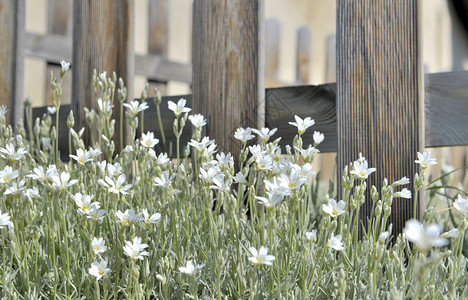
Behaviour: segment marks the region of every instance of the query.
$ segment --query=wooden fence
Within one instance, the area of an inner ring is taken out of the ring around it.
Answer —
[[[205,0],[195,0],[193,14],[193,66],[175,63],[165,58],[167,49],[161,49],[162,41],[149,42],[153,50],[146,56],[133,55],[133,1],[109,0],[95,2],[74,0],[73,39],[52,33],[45,36],[22,34],[21,18],[24,14],[24,1],[0,0],[0,25],[0,42],[10,49],[21,50],[23,42],[26,54],[44,58],[53,63],[61,59],[72,60],[74,80],[72,104],[62,108],[62,123],[71,107],[78,114],[82,113],[83,98],[92,99],[84,94],[92,67],[107,71],[117,70],[130,86],[133,72],[159,82],[170,80],[192,82],[193,96],[185,95],[195,112],[202,112],[209,119],[206,134],[216,138],[218,144],[228,151],[238,151],[239,147],[231,136],[237,126],[260,126],[277,127],[283,143],[291,143],[296,131],[286,124],[296,115],[316,119],[315,129],[323,132],[328,137],[320,147],[321,152],[338,151],[338,171],[362,152],[378,171],[368,180],[379,188],[384,177],[394,180],[414,174],[416,153],[425,147],[446,146],[468,144],[468,72],[457,72],[422,75],[418,0],[365,0],[357,2],[344,0],[337,1],[337,25],[336,48],[336,59],[330,58],[327,62],[328,73],[327,80],[333,80],[336,74],[337,82],[314,86],[296,86],[265,89],[265,71],[268,81],[277,81],[278,64],[274,46],[278,39],[274,32],[278,25],[273,21],[264,22],[264,0],[236,0],[225,2]],[[14,84],[21,78],[21,64],[10,63],[9,68],[0,68],[0,80],[10,93],[0,95],[1,103],[20,104],[21,89]],[[307,83],[311,35],[306,28],[299,31],[297,83]],[[151,0],[152,37],[165,40],[164,18],[168,0]],[[394,225],[394,232],[401,232],[406,220],[412,217],[412,202],[405,199],[394,199],[391,221]],[[145,128],[158,133],[154,118],[155,110],[150,101],[151,106],[145,119]],[[0,61],[16,61],[24,54],[19,51],[8,51]],[[171,128],[172,116],[163,105],[164,128]],[[311,134],[304,136],[304,145],[312,143]],[[363,215],[369,213],[371,203],[365,202]],[[179,96],[164,97],[162,101],[175,100]],[[36,108],[35,114],[40,115],[46,108]],[[97,55],[103,48],[110,56]],[[112,49],[113,42],[118,41],[118,49]],[[120,30],[105,30],[117,25]],[[334,45],[334,37],[330,37],[329,44]],[[190,134],[186,132],[183,140],[187,140]]]

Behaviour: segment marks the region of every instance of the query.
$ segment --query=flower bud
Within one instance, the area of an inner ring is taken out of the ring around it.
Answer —
[[[373,185],[372,184],[371,193],[371,197],[373,201],[374,202],[378,201],[379,195],[379,194],[376,187]]]
[[[70,111],[70,112],[67,118],[67,126],[68,128],[72,128],[73,127],[75,123],[74,122],[73,111]]]
[[[154,89],[155,94],[154,99],[154,103],[155,101],[156,106],[161,104],[162,99],[160,90],[156,87]]]

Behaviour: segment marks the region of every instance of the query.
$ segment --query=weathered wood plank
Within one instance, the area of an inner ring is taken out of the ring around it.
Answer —
[[[336,36],[337,35],[333,34],[328,36],[327,41],[327,50],[326,67],[325,78],[326,82],[335,82],[336,80]]]
[[[135,55],[135,73],[146,77],[150,80],[157,81],[164,81],[173,80],[191,84],[191,64],[175,62],[159,55]],[[40,58],[59,65],[61,59],[68,61],[72,60],[72,38],[58,35],[45,35],[26,33],[25,44],[25,55],[28,56]]]
[[[336,105],[336,84],[332,83],[315,86],[303,86],[266,89],[266,126],[270,128],[277,127],[278,131],[274,137],[282,137],[281,146],[290,145],[297,132],[296,128],[288,125],[296,114],[302,117],[311,117],[317,122],[310,130],[303,135],[304,145],[313,144],[312,132],[317,129],[325,134],[325,141],[318,147],[321,152],[336,152],[337,148]],[[425,83],[426,87],[425,112],[425,125],[426,147],[468,145],[468,88],[466,84],[468,80],[468,71],[440,73],[426,75]],[[172,125],[175,116],[167,107],[167,101],[177,102],[181,98],[186,98],[188,107],[193,107],[192,95],[162,97],[161,112],[162,121],[167,141],[176,142],[172,132]],[[145,111],[145,130],[154,132],[156,137],[160,138],[159,127],[157,123],[156,111],[152,100],[148,98],[149,109]],[[66,116],[70,109],[68,105],[64,105],[61,110],[61,120],[64,124],[59,127],[65,128]],[[184,142],[190,140],[191,136],[190,122],[189,121],[181,139]],[[34,108],[34,117],[41,117],[46,111],[46,107]],[[68,144],[67,134],[60,132],[60,144]]]
[[[297,35],[296,73],[296,80],[298,84],[307,84],[309,81],[310,59],[311,39],[312,39],[311,35],[312,35],[310,30],[307,26],[303,26],[299,28]]]
[[[97,105],[92,86],[92,78],[93,70],[96,69],[100,72],[107,71],[110,77],[115,70],[118,78],[123,78],[127,89],[127,100],[133,100],[134,51],[133,39],[134,33],[134,4],[132,0],[105,0],[97,1],[75,0],[73,8],[73,69],[72,108],[75,114],[76,126],[80,128],[86,125],[84,107],[96,109]],[[114,103],[114,119],[119,120],[120,104],[115,96]],[[121,145],[124,141],[119,141],[119,134],[114,134],[114,141],[116,149],[120,149]]]
[[[204,114],[207,119],[206,134],[216,139],[220,151],[232,152],[235,158],[240,151],[241,143],[233,138],[233,134],[238,127],[257,127],[260,120],[257,115],[262,114],[261,94],[264,90],[262,79],[264,73],[259,71],[261,57],[262,53],[259,49],[259,41],[264,36],[259,32],[263,22],[262,0],[236,0],[230,1],[194,0],[193,27],[193,95],[194,111]]]
[[[72,26],[71,22],[73,5],[72,0],[48,0],[48,16],[47,33],[64,36],[71,36]],[[47,62],[46,72],[45,76],[46,80],[45,84],[46,86],[46,102],[49,106],[53,104],[53,95],[49,80],[52,71],[57,77],[61,70],[61,66],[55,62]],[[71,99],[71,82],[72,84],[71,74],[69,74],[63,79],[62,88],[63,92],[62,103],[70,103]]]
[[[0,0],[0,80],[0,105],[6,105],[9,111],[6,117],[6,123],[15,126],[19,120],[23,117],[23,94],[24,54],[24,39],[25,17],[25,0]]]
[[[410,176],[419,171],[414,161],[417,157],[416,153],[424,148],[422,71],[420,62],[421,58],[420,53],[418,19],[418,0],[399,0],[395,1],[377,0],[366,0],[360,1],[338,0],[337,5],[337,90],[338,178],[341,178],[343,168],[350,162],[356,160],[360,152],[368,159],[370,165],[378,170],[368,178],[368,186],[375,185],[379,189],[385,177],[391,182],[405,176]],[[393,201],[389,223],[393,223],[393,233],[400,233],[404,227],[407,220],[414,217],[412,200],[398,198]],[[361,217],[364,222],[371,212],[372,204],[368,193],[366,201],[361,208]]]

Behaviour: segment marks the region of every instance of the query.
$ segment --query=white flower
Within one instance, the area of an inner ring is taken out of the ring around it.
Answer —
[[[19,194],[21,192],[26,189],[25,183],[25,179],[22,179],[22,180],[18,182],[12,181],[10,186],[5,190],[4,195],[10,195],[15,196]]]
[[[157,164],[160,165],[164,165],[171,161],[170,160],[167,155],[166,153],[160,153],[157,158],[156,161]]]
[[[128,145],[121,151],[125,153],[129,153],[134,152],[134,147],[132,145]]]
[[[315,230],[310,231],[312,232],[306,232],[305,235],[307,241],[310,242],[315,242],[317,238],[317,231]]]
[[[93,237],[91,245],[92,245],[93,252],[97,255],[100,255],[100,253],[104,253],[107,249],[106,245],[105,247],[105,242],[103,238],[96,239],[98,238],[94,237]]]
[[[252,262],[255,266],[258,266],[262,264],[268,265],[272,265],[273,260],[276,258],[272,255],[268,255],[268,248],[261,246],[259,250],[257,252],[257,248],[251,247],[249,249],[252,256],[247,259]]]
[[[71,195],[71,197],[75,202],[75,204],[80,208],[76,210],[80,215],[84,215],[89,214],[91,204],[92,204],[92,200],[94,199],[94,195],[84,195],[80,193],[76,193],[75,195]],[[98,202],[93,202],[93,203],[97,203]]]
[[[440,247],[446,245],[449,241],[439,236],[442,231],[442,227],[437,224],[432,224],[426,227],[423,226],[419,221],[415,219],[411,219],[406,222],[406,225],[403,231],[405,237],[410,241],[416,244],[419,249],[423,251],[427,250],[432,247]]]
[[[0,229],[3,228],[5,227],[3,226],[7,226],[11,227],[13,224],[10,220],[10,216],[6,213],[2,214],[0,210]]]
[[[206,119],[204,119],[204,116],[200,114],[194,114],[196,115],[191,115],[188,117],[194,127],[199,128],[200,128],[206,125]]]
[[[102,81],[107,81],[107,72],[105,71],[101,73],[100,72],[99,76]]]
[[[232,156],[230,152],[226,155],[223,151],[222,153],[216,155],[216,157],[217,161],[214,161],[214,163],[218,162],[217,163],[220,169],[224,169],[222,170],[229,168],[230,165],[233,165],[234,161]]]
[[[173,101],[168,101],[168,108],[173,111],[176,117],[179,117],[181,113],[186,113],[191,111],[191,109],[185,107],[186,101],[186,99],[182,98],[181,98],[176,105]]]
[[[319,151],[319,150],[311,145],[308,145],[310,146],[306,149],[294,148],[300,152],[304,160],[308,162],[312,160]]]
[[[409,179],[405,176],[400,179],[401,180],[396,181],[391,184],[392,187],[395,187],[408,184],[410,183],[410,179]]]
[[[290,188],[280,184],[278,181],[277,177],[273,177],[271,181],[266,179],[264,180],[265,188],[269,193],[275,193],[280,195],[287,196],[291,195],[291,190]]]
[[[107,164],[107,173],[109,177],[115,177],[120,175],[121,173],[122,175],[122,168],[121,166],[118,162],[114,164]]]
[[[460,232],[458,228],[455,228],[447,232],[441,234],[441,237],[444,238],[458,238],[460,234]]]
[[[47,148],[51,147],[51,142],[52,142],[51,138],[47,137],[42,137],[41,140],[41,142],[43,146],[43,148]],[[72,128],[71,130],[73,130]]]
[[[296,122],[289,122],[289,124],[297,127],[299,135],[302,135],[307,129],[315,124],[315,121],[309,117],[306,117],[304,120],[299,117],[296,114],[294,117]]]
[[[255,199],[257,199],[259,203],[260,204],[264,205],[267,208],[271,209],[284,199],[284,195],[283,195],[276,193],[267,192],[267,197],[255,196]]]
[[[234,133],[234,137],[244,143],[254,138],[256,136],[252,135],[252,129],[250,128],[245,128],[247,129],[241,128],[237,128],[236,132]]]
[[[12,167],[8,166],[4,166],[6,167],[1,171],[0,172],[0,183],[8,184],[9,183],[14,179],[18,177],[19,175],[19,171],[17,170],[13,170]]]
[[[39,191],[37,187],[33,187],[25,190],[23,192],[24,197],[31,199],[38,198],[40,198]]]
[[[421,165],[422,169],[424,169],[428,167],[429,166],[437,164],[437,163],[436,159],[430,158],[431,153],[426,151],[425,150],[422,154],[419,152],[417,153],[418,159],[419,160],[415,160],[415,163],[417,163]]]
[[[190,276],[195,276],[198,270],[202,269],[204,266],[204,264],[195,265],[191,260],[187,261],[187,262],[185,267],[179,267],[179,271]]]
[[[344,248],[341,235],[334,236],[334,233],[332,233],[331,236],[328,241],[328,246],[333,249],[337,251],[345,250],[344,249]]]
[[[361,162],[361,161],[358,160],[354,162],[354,168],[350,173],[355,175],[360,179],[362,180],[367,179],[370,174],[376,171],[376,168],[368,168],[368,162],[365,160]]]
[[[322,207],[323,211],[330,215],[330,216],[335,218],[336,217],[344,213],[345,213],[345,207],[346,205],[344,201],[342,200],[341,200],[338,202],[336,202],[336,200],[332,198],[329,198],[327,204],[323,204]]]
[[[99,98],[97,102],[98,102],[98,107],[100,111],[106,114],[107,114],[112,111],[113,106],[110,100],[104,100],[101,98]]]
[[[5,105],[1,105],[0,108],[0,123],[3,123],[5,120],[6,113],[8,110],[6,106]]]
[[[217,176],[213,178],[213,183],[215,184],[210,186],[211,189],[215,189],[221,191],[226,191],[226,192],[230,191],[231,180],[225,180],[224,176]]]
[[[133,260],[135,261],[139,259],[142,260],[144,259],[144,256],[148,256],[150,254],[146,251],[142,251],[149,246],[146,244],[142,244],[141,241],[142,241],[140,237],[134,237],[133,242],[127,241],[125,241],[126,245],[123,247],[124,253],[124,254],[128,256]]]
[[[53,114],[55,114],[57,110],[58,109],[54,106],[48,106],[47,108],[47,112],[52,115]]]
[[[161,214],[159,213],[154,213],[153,215],[149,216],[147,209],[142,209],[142,212],[144,220],[145,225],[148,226],[151,224],[155,224],[156,223],[160,220],[161,216]]]
[[[154,179],[154,183],[153,185],[169,189],[169,188],[172,184],[172,180],[174,179],[175,175],[175,173],[170,176],[168,171],[163,171],[165,172],[162,172],[160,177],[155,177]]]
[[[242,172],[238,172],[233,178],[234,182],[237,183],[242,184],[246,184],[248,183],[246,178]]]
[[[52,176],[52,186],[60,191],[64,191],[69,187],[79,182],[76,179],[70,180],[71,175],[70,174],[66,172],[62,172],[60,175],[60,177],[57,175]]]
[[[91,268],[89,268],[89,274],[96,277],[97,280],[101,279],[103,276],[111,272],[111,269],[107,268],[107,260],[102,260],[99,262],[94,262],[91,264]]]
[[[98,183],[102,185],[103,187],[108,188],[108,191],[112,193],[118,194],[120,193],[124,195],[128,194],[128,190],[134,185],[132,184],[123,185],[126,179],[126,175],[125,174],[121,174],[115,181],[111,178],[107,176],[106,175],[105,180],[100,179],[99,178]]]
[[[391,234],[387,231],[384,231],[386,232],[382,232],[379,236],[378,239],[380,244],[383,244],[389,236]]]
[[[88,150],[81,149],[77,149],[76,151],[76,155],[68,155],[79,163],[78,164],[83,166],[86,162],[93,161],[93,160],[91,157],[91,152],[86,151]]]
[[[200,172],[199,177],[208,184],[209,184],[213,183],[213,179],[219,175],[220,174],[222,174],[220,169],[218,169],[220,168],[216,166],[214,167],[209,167],[208,170],[203,169],[205,168],[200,168]]]
[[[8,144],[4,147],[6,148],[0,148],[0,152],[4,158],[11,160],[13,162],[20,160],[28,151],[23,148],[24,147],[20,147],[16,150],[15,151],[15,146],[11,143]]]
[[[139,221],[145,220],[144,219],[141,213],[137,213],[132,209],[127,209],[123,214],[119,209],[116,213],[116,215],[119,219],[120,220],[116,221],[124,226],[129,226],[133,225]]]
[[[141,104],[136,100],[132,101],[131,100],[130,104],[126,103],[123,103],[123,106],[127,107],[132,115],[134,116],[150,107],[148,105],[146,102],[141,103]]]
[[[141,141],[141,145],[144,147],[148,148],[152,148],[157,144],[159,143],[159,139],[155,138],[154,137],[154,133],[152,132],[147,132],[146,134],[142,134]]]
[[[466,215],[468,212],[468,199],[463,198],[459,193],[458,196],[454,203],[454,208],[461,212],[462,213]]]
[[[406,188],[405,188],[398,192],[395,192],[393,196],[395,197],[399,197],[403,198],[410,199],[412,198],[412,194],[410,190]]]
[[[96,222],[97,221],[102,220],[104,217],[105,211],[104,209],[100,209],[100,204],[97,202],[92,202],[90,206],[87,218],[90,219],[91,219]]]
[[[278,128],[275,128],[271,130],[265,127],[259,130],[257,129],[252,129],[252,132],[256,133],[261,138],[264,143],[268,142],[269,139],[276,133],[277,129]]]
[[[283,174],[285,173],[280,174],[280,178],[278,180],[280,185],[285,186],[283,187],[288,188],[291,190],[296,190],[300,188],[307,180],[304,176],[301,176],[299,171],[293,168],[290,172],[289,177],[287,174]]]
[[[61,67],[61,72],[64,73],[68,70],[69,70],[70,66],[70,62],[67,62],[63,60],[60,61]]]
[[[323,142],[324,138],[324,134],[318,131],[314,131],[313,135],[314,145],[316,146]]]

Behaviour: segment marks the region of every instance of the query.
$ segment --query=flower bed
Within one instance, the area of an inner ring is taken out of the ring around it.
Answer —
[[[31,119],[15,133],[4,124],[6,108],[0,109],[0,191],[2,195],[0,220],[1,234],[1,290],[3,298],[38,299],[87,298],[121,299],[226,298],[232,299],[291,298],[391,299],[416,298],[467,298],[466,260],[462,253],[468,207],[468,200],[461,195],[456,199],[452,216],[459,226],[447,232],[433,222],[448,219],[448,213],[435,218],[433,213],[425,213],[425,226],[416,220],[408,221],[403,234],[391,239],[387,222],[394,197],[411,198],[413,193],[404,187],[410,180],[405,177],[393,183],[385,181],[380,192],[370,186],[374,208],[358,239],[361,223],[355,217],[365,200],[368,176],[375,171],[362,156],[346,168],[342,179],[343,199],[338,201],[318,190],[311,164],[318,151],[315,147],[325,138],[318,132],[313,133],[315,145],[303,146],[301,136],[314,124],[313,120],[296,117],[290,124],[298,128],[298,134],[284,154],[278,145],[279,139],[272,141],[276,130],[239,128],[233,136],[243,144],[236,173],[232,154],[217,152],[215,141],[201,135],[201,128],[207,124],[202,115],[191,115],[183,100],[168,105],[174,113],[174,134],[180,137],[188,119],[194,127],[193,138],[182,154],[178,142],[174,161],[154,149],[161,144],[151,131],[136,138],[138,119],[148,106],[136,101],[125,105],[126,92],[121,82],[117,90],[118,99],[127,112],[133,143],[126,146],[117,156],[112,139],[115,131],[112,116],[112,98],[117,85],[116,78],[107,78],[105,74],[95,75],[94,84],[99,106],[97,111],[87,111],[92,148],[84,148],[83,130],[75,133],[73,115],[68,118],[71,148],[69,163],[60,161],[57,144],[58,127],[52,127],[52,117],[60,113],[61,81],[67,69],[65,64],[60,78],[52,81],[56,106],[33,126]],[[426,152],[418,155],[421,172],[414,177],[416,192],[425,186],[425,169],[437,162]],[[254,138],[258,136],[260,144],[248,146]]]

